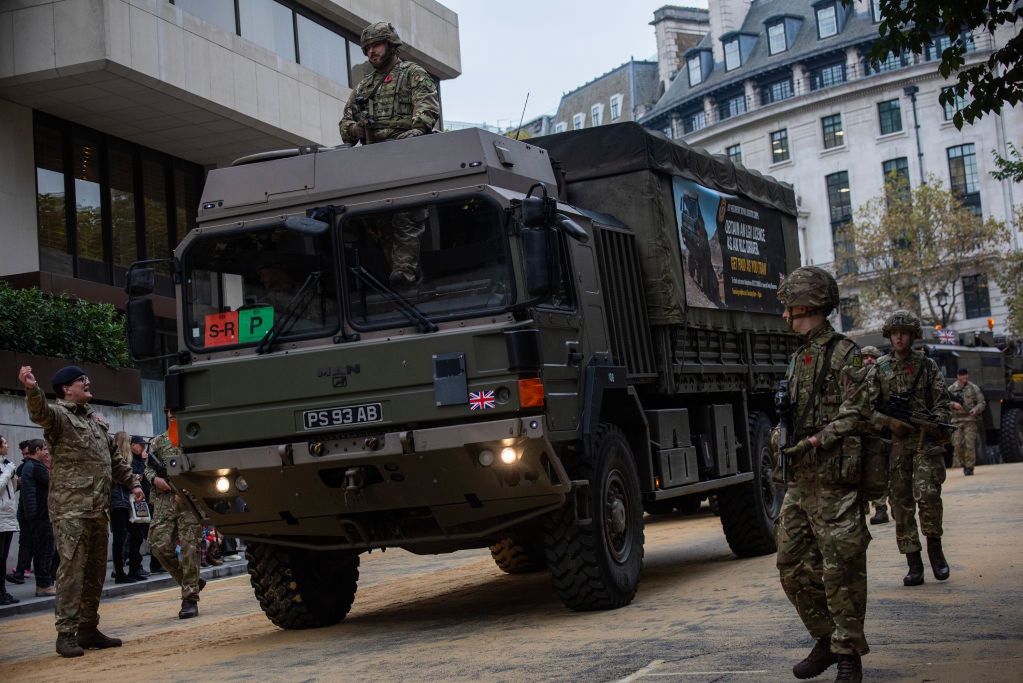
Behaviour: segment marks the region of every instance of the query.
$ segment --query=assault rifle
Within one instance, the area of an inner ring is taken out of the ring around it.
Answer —
[[[949,436],[954,430],[953,424],[937,421],[929,412],[921,411],[916,411],[911,408],[911,396],[907,393],[893,393],[886,401],[879,399],[875,402],[875,409],[879,412],[900,421],[920,427],[938,431]]]
[[[200,521],[206,520],[208,516],[202,509],[193,495],[186,490],[178,488],[173,482],[168,474],[166,466],[157,456],[150,452],[149,457],[149,463],[157,475],[167,483],[173,493],[179,498],[187,502]]]
[[[368,99],[363,96],[357,96],[354,101],[354,112],[355,118],[363,130],[363,144],[367,145],[372,144],[372,137],[371,126],[376,124],[375,118],[370,114],[368,106]]]
[[[783,379],[779,381],[778,388],[774,395],[774,401],[779,420],[777,427],[779,431],[779,442],[777,456],[780,462],[782,480],[787,483],[788,479],[788,466],[787,459],[782,450],[794,445],[794,430],[792,422],[792,404],[789,392],[789,380]]]

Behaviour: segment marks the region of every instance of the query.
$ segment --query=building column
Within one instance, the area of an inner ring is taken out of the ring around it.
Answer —
[[[756,95],[756,90],[754,82],[751,80],[746,80],[744,83],[744,90],[748,112],[760,107],[760,103]]]
[[[809,90],[809,86],[806,80],[807,76],[805,66],[801,63],[797,62],[792,64],[791,69],[792,69],[793,91],[794,96],[798,96],[810,91]]]
[[[0,250],[0,276],[39,271],[39,249],[36,204],[36,188],[33,140],[33,114],[31,109],[0,98],[0,206],[4,207],[0,215],[0,233],[3,237],[3,246]]]

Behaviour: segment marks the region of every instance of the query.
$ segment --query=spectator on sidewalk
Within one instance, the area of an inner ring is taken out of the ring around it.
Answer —
[[[149,574],[142,569],[141,545],[148,532],[148,524],[132,522],[129,536],[128,561],[129,564],[128,576],[140,580],[145,580]],[[150,502],[151,485],[144,475],[146,462],[148,458],[145,437],[136,435],[131,437],[130,443],[131,457],[131,465],[133,473],[139,476],[147,504],[152,509]]]
[[[7,592],[5,582],[6,564],[14,533],[18,529],[17,512],[17,505],[15,501],[15,493],[16,485],[15,476],[16,466],[7,458],[8,450],[8,441],[0,434],[0,557],[2,561],[0,575],[0,605],[8,605],[20,602]]]
[[[24,510],[22,496],[19,496],[17,512],[17,518],[20,530],[17,563],[15,569],[4,578],[8,581],[19,585],[25,583],[25,575],[31,571],[31,547],[24,520]],[[20,486],[20,481],[25,463],[29,457],[28,450],[29,439],[18,443],[22,458],[22,462],[16,467],[16,478]]]
[[[41,438],[28,441],[29,458],[25,462],[22,481],[21,497],[25,522],[24,527],[30,550],[30,558],[35,570],[36,589],[35,593],[36,597],[55,596],[53,562],[55,548],[48,506],[50,475],[50,457],[48,445]]]
[[[140,579],[133,576],[139,567],[133,567],[136,571],[131,574],[125,572],[125,557],[126,541],[133,546],[141,544],[141,539],[132,538],[140,533],[137,526],[130,522],[132,499],[130,491],[124,486],[114,484],[111,488],[111,506],[110,525],[112,536],[111,546],[113,569],[113,577],[116,584],[136,583]],[[119,458],[130,468],[132,459],[129,434],[122,431],[114,435],[115,454],[111,457]]]

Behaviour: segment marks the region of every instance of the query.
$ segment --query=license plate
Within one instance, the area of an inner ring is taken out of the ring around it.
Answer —
[[[380,403],[373,403],[351,406],[345,406],[303,411],[303,424],[305,430],[379,422],[383,420],[382,413],[382,407]]]

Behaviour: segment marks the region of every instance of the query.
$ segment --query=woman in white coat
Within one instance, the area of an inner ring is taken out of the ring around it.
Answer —
[[[16,466],[8,460],[8,441],[0,434],[0,605],[7,605],[20,602],[6,591],[4,576],[7,572],[6,563],[14,532],[18,530],[15,470]]]

